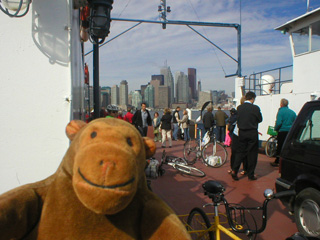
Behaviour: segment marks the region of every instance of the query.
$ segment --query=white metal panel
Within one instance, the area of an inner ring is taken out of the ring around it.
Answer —
[[[69,143],[65,133],[65,128],[70,119],[70,111],[71,103],[64,99],[71,95],[70,39],[69,3],[64,0],[33,0],[29,13],[25,17],[18,19],[9,17],[0,12],[1,27],[0,36],[0,52],[1,80],[0,97],[1,107],[0,116],[1,120],[0,133],[0,165],[0,193],[4,192],[20,185],[41,180],[54,173],[60,163]]]

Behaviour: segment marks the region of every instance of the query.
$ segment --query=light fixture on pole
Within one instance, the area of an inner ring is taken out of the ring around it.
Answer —
[[[99,44],[102,43],[109,33],[111,18],[110,14],[112,9],[113,0],[88,0],[88,4],[90,8],[89,26],[89,30],[90,40],[93,44],[93,95],[94,119],[99,118],[100,116],[100,96],[99,73]]]
[[[111,18],[110,14],[112,9],[113,0],[89,0],[88,3],[90,8],[89,27],[89,32],[90,38],[93,43],[102,43],[109,33]]]
[[[22,17],[26,15],[28,13],[31,1],[32,0],[0,0],[0,1],[2,4],[2,5],[0,4],[0,10],[10,17]],[[20,11],[26,9],[23,13],[19,15]],[[15,11],[14,13],[10,13],[9,10],[11,11]],[[4,7],[1,6],[3,5]]]

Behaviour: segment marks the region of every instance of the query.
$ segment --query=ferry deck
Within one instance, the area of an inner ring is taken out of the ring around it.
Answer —
[[[185,175],[181,174],[170,166],[164,164],[165,173],[164,175],[152,180],[151,185],[153,191],[162,199],[179,215],[188,214],[192,208],[197,207],[201,208],[206,212],[211,213],[215,210],[210,206],[202,208],[203,205],[212,201],[204,194],[201,185],[208,180],[213,180],[218,181],[226,188],[225,197],[229,203],[236,203],[246,207],[255,207],[262,206],[264,199],[263,193],[266,188],[275,189],[275,181],[278,176],[278,168],[270,165],[274,158],[267,157],[264,153],[264,149],[260,149],[258,159],[258,163],[256,169],[256,174],[258,178],[256,181],[248,181],[247,177],[239,175],[240,181],[233,181],[228,171],[230,168],[230,147],[227,147],[228,155],[228,160],[221,168],[213,168],[207,167],[199,161],[195,163],[195,166],[205,172],[206,176],[202,178]],[[294,218],[279,200],[271,200],[268,205],[266,229],[261,233],[257,235],[255,239],[260,240],[283,240],[292,235],[298,231],[294,222]],[[184,140],[173,141],[173,147],[169,149],[167,141],[167,148],[161,148],[161,143],[157,142],[157,150],[154,157],[160,161],[163,150],[165,150],[167,154],[179,157],[183,157],[183,148]],[[261,221],[261,215],[255,216],[258,226]],[[244,234],[236,234],[243,239],[250,239]],[[147,135],[152,138],[153,134],[150,127]],[[220,206],[218,211],[225,212],[224,206]],[[222,233],[222,239],[231,239]]]

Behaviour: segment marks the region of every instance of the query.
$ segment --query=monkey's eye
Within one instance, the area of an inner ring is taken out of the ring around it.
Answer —
[[[97,134],[94,130],[91,134],[91,138],[95,138],[97,135]]]
[[[129,146],[133,146],[133,144],[131,138],[127,138],[127,142]]]

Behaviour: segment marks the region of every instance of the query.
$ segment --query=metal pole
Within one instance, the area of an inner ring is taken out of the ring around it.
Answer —
[[[94,115],[94,119],[99,118],[100,116],[100,98],[99,87],[100,89],[99,82],[99,45],[98,41],[94,41],[96,42],[93,44],[93,85],[93,99]]]

